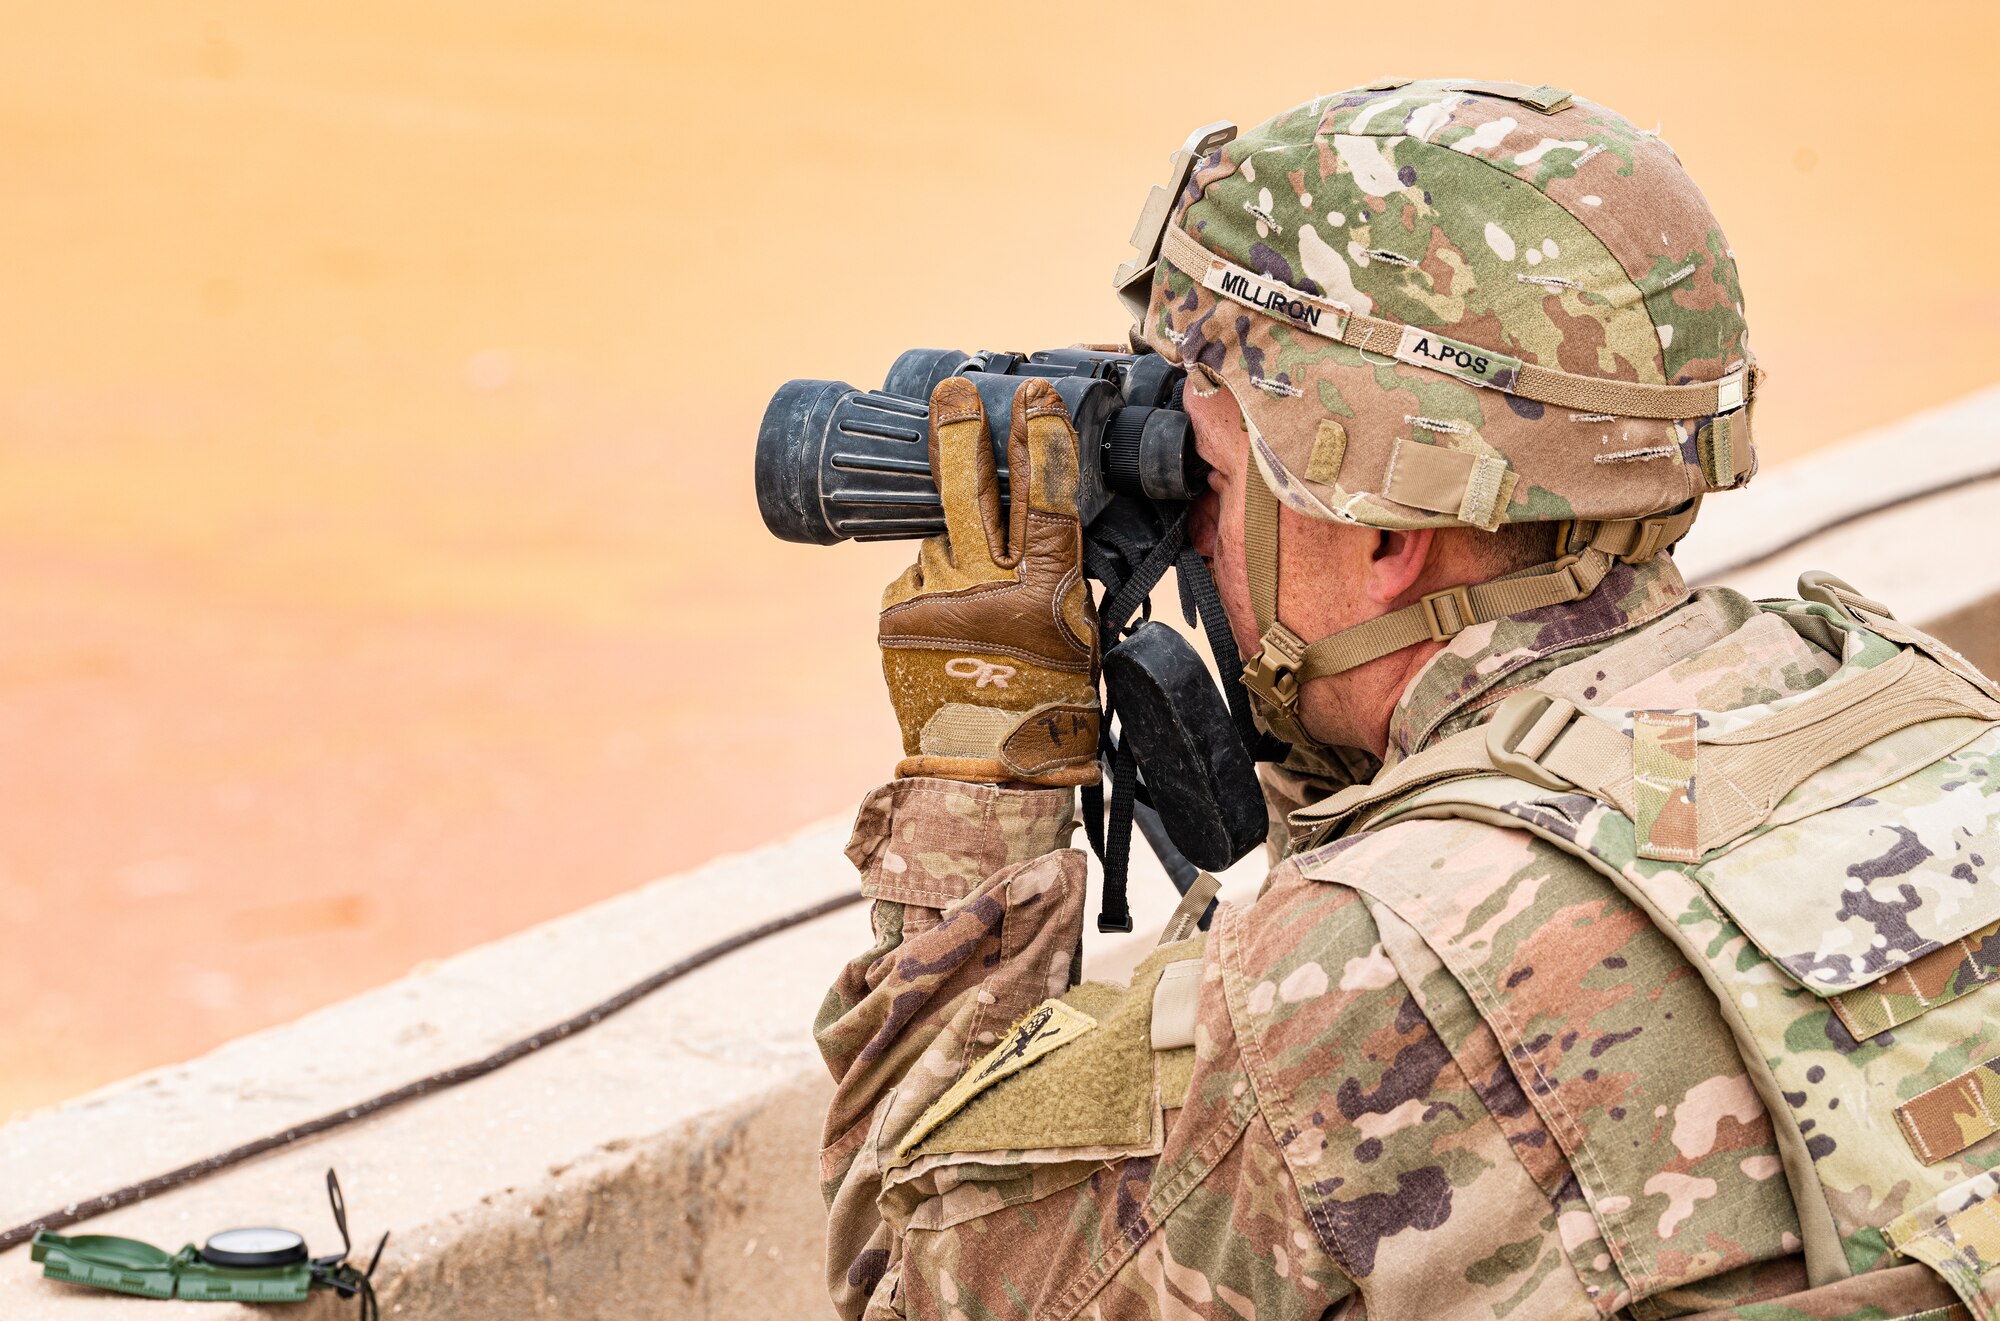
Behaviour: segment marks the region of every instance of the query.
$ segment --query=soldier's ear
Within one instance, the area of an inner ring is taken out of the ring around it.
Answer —
[[[1435,544],[1435,529],[1426,528],[1406,531],[1376,530],[1376,541],[1370,551],[1364,586],[1368,598],[1376,604],[1387,607],[1401,603],[1423,577]]]

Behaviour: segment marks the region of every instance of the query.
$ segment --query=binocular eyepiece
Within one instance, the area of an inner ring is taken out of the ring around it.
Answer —
[[[1183,371],[1157,355],[1068,348],[1028,354],[912,349],[899,356],[879,391],[862,391],[844,382],[801,379],[782,385],[767,407],[758,434],[755,477],[759,507],[768,530],[781,539],[804,543],[921,538],[945,532],[943,510],[928,460],[929,397],[934,386],[948,377],[963,376],[979,390],[992,434],[1003,506],[1008,498],[1007,438],[1014,394],[1028,378],[1048,379],[1064,402],[1079,434],[1079,508],[1086,525],[1119,493],[1171,501],[1192,499],[1203,487],[1207,466],[1196,454],[1191,425],[1182,407]]]

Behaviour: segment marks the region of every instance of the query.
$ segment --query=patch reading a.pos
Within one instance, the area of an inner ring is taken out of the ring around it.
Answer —
[[[1337,340],[1341,334],[1343,310],[1337,306],[1314,299],[1289,286],[1266,278],[1221,259],[1211,259],[1203,281],[1205,287],[1230,299],[1283,318],[1304,330]]]
[[[925,1111],[897,1146],[897,1156],[905,1155],[984,1090],[1099,1026],[1095,1019],[1059,1000],[1048,1000],[1024,1016],[1004,1036],[999,1045],[960,1076],[958,1080]]]
[[[1518,359],[1454,340],[1416,327],[1404,327],[1394,355],[1403,362],[1444,371],[1458,377],[1504,390],[1511,388],[1521,365]]]

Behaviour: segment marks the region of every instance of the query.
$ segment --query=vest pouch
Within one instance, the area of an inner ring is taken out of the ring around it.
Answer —
[[[1784,823],[1754,832],[1692,870],[1693,877],[1759,949],[1802,987],[1817,996],[1859,1006],[1865,996],[1902,997],[1910,1002],[1885,1012],[1855,1009],[1850,1027],[1880,1021],[1879,1031],[1935,1005],[1943,967],[1963,963],[1983,970],[1964,989],[1994,975],[1979,940],[2000,920],[2000,793],[2000,730],[1987,729],[1960,748],[1905,775],[1795,820],[1782,802],[1772,818]],[[1793,793],[1820,797],[1844,772],[1860,776],[1887,751],[1876,745],[1851,755]],[[1928,734],[1921,725],[1882,742]]]
[[[1701,942],[1719,993],[1733,1001],[1752,1047],[1768,1059],[1787,1121],[1806,1152],[1851,1271],[1889,1269],[1899,1255],[1925,1261],[1953,1286],[1975,1315],[2000,1319],[1977,1291],[1991,1288],[1978,1263],[2000,1261],[2000,1214],[1978,1172],[2000,1154],[2000,994],[1984,994],[2000,976],[2000,736],[1989,727],[1950,752],[1882,784],[1894,748],[1875,744],[1829,766],[1796,792],[1817,799],[1804,814],[1778,808],[1770,825],[1695,866],[1655,869],[1640,883]],[[1904,730],[1881,743],[1931,738],[1949,721]],[[1719,921],[1694,920],[1707,900]]]

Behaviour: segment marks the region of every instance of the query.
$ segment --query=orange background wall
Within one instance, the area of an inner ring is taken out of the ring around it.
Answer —
[[[904,551],[781,547],[762,534],[747,481],[754,426],[772,387],[793,374],[872,382],[905,345],[1036,347],[1122,331],[1107,283],[1144,193],[1189,127],[1220,117],[1250,123],[1289,103],[1387,74],[1465,73],[1568,85],[1662,131],[1707,189],[1738,251],[1769,391],[1759,413],[1768,464],[1991,381],[2000,337],[1988,81],[2000,21],[1990,5],[1481,6],[678,5],[622,0],[124,4],[7,4],[0,84],[0,1114],[185,1055],[577,905],[846,808],[896,755],[870,642],[874,596]]]

